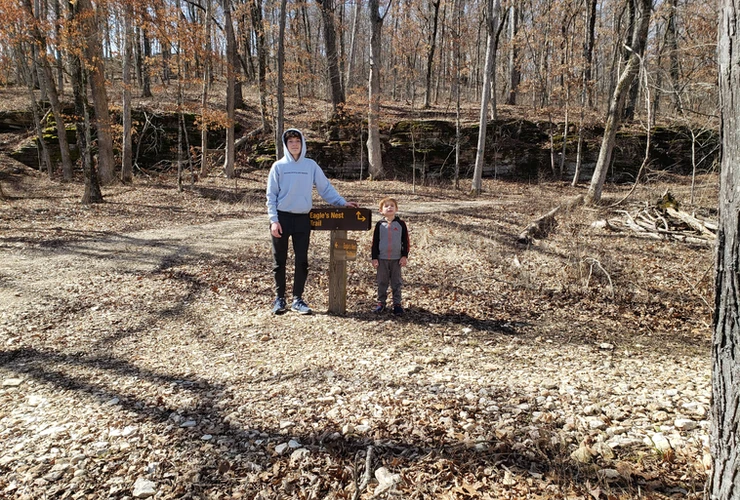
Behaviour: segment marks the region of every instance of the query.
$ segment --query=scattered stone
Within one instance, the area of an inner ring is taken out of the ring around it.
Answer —
[[[292,427],[295,426],[295,423],[291,421],[281,421],[279,425],[280,430],[284,430]]]
[[[602,469],[597,472],[597,476],[600,480],[608,482],[612,482],[620,479],[620,474],[617,470],[613,469]]]
[[[593,455],[590,449],[586,445],[581,445],[578,449],[571,453],[570,458],[580,463],[587,464],[591,462],[593,458]]]
[[[190,419],[185,421],[179,426],[182,428],[191,428],[196,426],[197,424],[198,423],[194,420]]]
[[[375,497],[394,488],[401,480],[401,475],[392,473],[386,468],[382,467],[375,471],[375,477],[379,483],[374,492]]]
[[[299,462],[305,459],[310,456],[310,451],[305,448],[298,448],[292,452],[290,459],[293,463]]]
[[[656,433],[652,435],[645,438],[645,443],[649,446],[655,447],[658,451],[662,452],[666,452],[673,449],[673,448],[669,440],[661,433]]]
[[[18,387],[23,383],[23,379],[19,378],[10,378],[3,380],[2,385],[4,387]]]
[[[423,371],[423,367],[419,365],[411,365],[405,369],[405,373],[408,375],[412,375],[420,372]]]
[[[134,498],[147,498],[152,496],[156,494],[156,484],[148,479],[141,477],[139,477],[134,484],[132,493]]]
[[[679,418],[675,420],[674,425],[676,429],[684,431],[689,431],[695,429],[699,426],[698,422],[690,419],[683,418]]]
[[[278,444],[275,448],[275,452],[280,455],[282,455],[289,447],[288,443],[280,443],[282,444]]]

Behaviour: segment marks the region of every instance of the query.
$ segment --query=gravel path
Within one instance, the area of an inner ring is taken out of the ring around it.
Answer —
[[[397,493],[403,498],[583,498],[589,487],[620,492],[620,498],[699,498],[705,473],[710,383],[708,343],[663,350],[651,342],[569,339],[558,323],[500,318],[472,318],[412,309],[406,318],[376,317],[360,311],[337,318],[320,312],[308,317],[269,315],[269,251],[265,235],[265,216],[114,234],[48,246],[6,241],[0,253],[0,496],[23,498],[349,498],[362,478],[368,453],[371,477],[362,499]],[[412,219],[434,211],[435,205],[406,208]],[[313,286],[323,287],[327,280],[318,273]],[[362,294],[351,273],[353,292]]]

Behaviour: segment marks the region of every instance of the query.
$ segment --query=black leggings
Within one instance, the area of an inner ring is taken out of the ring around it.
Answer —
[[[282,228],[282,236],[278,238],[272,237],[273,262],[273,270],[275,282],[276,297],[285,298],[286,288],[286,266],[288,250],[288,237],[292,238],[295,261],[295,269],[292,296],[302,298],[308,274],[308,253],[311,228],[309,214],[297,214],[278,211],[278,218]]]

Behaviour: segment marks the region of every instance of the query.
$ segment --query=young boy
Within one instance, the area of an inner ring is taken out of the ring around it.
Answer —
[[[378,303],[374,310],[375,313],[381,313],[386,309],[387,291],[390,283],[392,291],[393,314],[402,315],[404,310],[401,304],[401,291],[402,285],[401,268],[407,265],[410,243],[406,224],[397,216],[398,206],[397,201],[392,198],[385,198],[379,202],[380,213],[383,217],[375,226],[372,243],[371,257],[373,266],[377,269]]]
[[[272,239],[273,271],[275,282],[276,297],[273,304],[272,313],[278,315],[287,311],[287,304],[285,300],[286,284],[286,264],[288,252],[288,238],[292,238],[295,262],[295,271],[292,291],[293,299],[290,309],[300,314],[311,314],[312,310],[302,298],[308,273],[308,253],[311,227],[309,213],[312,207],[312,190],[315,185],[319,194],[327,203],[337,206],[359,207],[357,203],[347,201],[336,191],[316,162],[306,157],[306,143],[303,134],[295,129],[287,129],[283,135],[283,143],[285,147],[285,156],[272,165],[268,178],[266,190],[267,206]]]

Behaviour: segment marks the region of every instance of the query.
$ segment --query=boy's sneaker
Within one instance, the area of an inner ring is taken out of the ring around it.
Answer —
[[[402,306],[399,304],[394,304],[393,306],[392,313],[395,315],[399,316],[404,314],[404,310]]]
[[[292,305],[291,310],[300,314],[305,314],[303,315],[311,314],[312,312],[311,308],[304,302],[302,298],[296,297],[293,301]]]
[[[287,305],[285,299],[281,297],[277,297],[279,298],[276,298],[273,305],[272,312],[275,315],[279,315],[285,313],[287,310]]]
[[[379,314],[385,311],[386,309],[386,305],[383,303],[378,302],[376,306],[373,310],[374,313]]]

